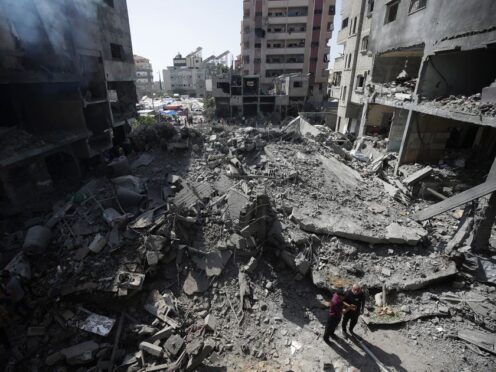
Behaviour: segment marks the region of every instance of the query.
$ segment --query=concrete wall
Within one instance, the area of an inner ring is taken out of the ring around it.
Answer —
[[[406,126],[408,115],[408,111],[400,109],[395,109],[393,119],[389,133],[388,137],[389,143],[388,141],[387,152],[399,152],[401,145],[404,133]]]
[[[433,51],[457,47],[464,49],[471,49],[496,39],[496,30],[482,32],[496,27],[496,2],[492,0],[479,0],[475,1],[459,0],[428,0],[426,8],[409,15],[410,1],[404,0],[400,1],[396,20],[385,25],[386,5],[390,0],[375,0],[371,32],[371,47],[374,52],[382,52],[399,48],[422,44],[426,44],[426,53],[430,55]],[[464,37],[458,37],[466,33],[475,33],[475,35]]]

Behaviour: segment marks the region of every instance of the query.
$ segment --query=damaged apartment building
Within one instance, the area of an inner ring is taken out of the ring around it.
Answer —
[[[0,8],[0,103],[2,114],[0,118],[0,202],[10,205],[21,204],[52,190],[57,182],[79,176],[91,159],[111,149],[113,145],[125,141],[130,121],[134,120],[136,107],[135,72],[126,0],[71,0],[2,0]]]
[[[496,153],[496,102],[495,89],[496,72],[494,65],[496,54],[496,2],[489,0],[470,2],[459,0],[442,1],[422,0],[356,0],[343,3],[342,15],[343,19],[337,42],[344,45],[344,54],[336,60],[333,78],[332,96],[340,100],[337,127],[342,132],[387,138],[387,151],[399,152],[398,164],[418,162],[453,162],[463,167],[468,157],[476,164],[490,164]]]
[[[319,107],[327,93],[328,79],[329,73],[327,68],[330,49],[328,43],[332,35],[335,0],[294,0],[282,1],[244,0],[243,5],[243,17],[241,33],[241,53],[240,74],[233,76],[222,76],[213,80],[213,95],[218,105],[218,113],[224,115],[239,115],[248,117],[263,113],[275,112],[284,116],[287,109],[301,110],[306,102]]]

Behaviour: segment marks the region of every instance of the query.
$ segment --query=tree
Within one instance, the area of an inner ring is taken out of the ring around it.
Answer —
[[[207,120],[212,120],[215,116],[216,111],[216,107],[215,98],[211,97],[206,99],[205,98],[204,106],[204,110]]]

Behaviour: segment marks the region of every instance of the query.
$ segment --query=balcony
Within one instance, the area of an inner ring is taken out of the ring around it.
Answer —
[[[267,63],[269,62],[265,63],[266,69],[275,70],[288,70],[303,69],[304,67],[304,63]]]
[[[299,54],[303,54],[305,53],[305,49],[304,47],[292,48],[284,47],[286,48],[267,48],[266,52],[267,54],[276,55],[280,55]]]
[[[285,1],[279,0],[268,0],[268,5],[272,8],[284,8],[289,6],[290,7],[303,7],[308,6],[308,0],[283,0]]]
[[[290,40],[299,39],[306,39],[306,32],[290,32],[292,33],[284,32],[279,32],[277,33],[267,33],[266,38],[273,40],[283,40],[292,39]]]

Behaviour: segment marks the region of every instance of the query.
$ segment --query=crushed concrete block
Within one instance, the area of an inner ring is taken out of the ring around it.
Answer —
[[[110,163],[109,163],[107,167],[109,175],[115,177],[123,176],[131,174],[132,172],[128,159],[124,156],[115,159]]]
[[[172,356],[175,357],[178,355],[184,344],[184,341],[179,335],[175,334],[168,338],[168,339],[164,345],[165,350]]]
[[[244,271],[250,273],[252,273],[255,269],[258,263],[256,259],[253,257],[251,257],[247,265],[244,266]]]
[[[157,265],[159,261],[159,257],[157,253],[154,251],[148,251],[146,254],[147,263],[149,266],[153,266]]]
[[[160,346],[144,341],[142,342],[141,342],[139,346],[140,350],[144,351],[152,355],[157,357],[161,357],[163,354],[163,350]]]
[[[66,361],[69,365],[74,365],[85,364],[93,360],[95,352],[99,349],[99,345],[93,341],[88,341],[60,350],[61,354],[65,357]]]
[[[29,327],[27,331],[27,336],[42,336],[44,335],[46,330],[45,327],[39,326],[37,327]]]
[[[57,352],[56,352],[47,356],[45,360],[45,364],[48,366],[52,366],[64,360],[64,356],[61,351]]]
[[[105,237],[100,234],[97,234],[94,238],[93,240],[88,247],[88,248],[91,252],[98,253],[104,248],[107,243],[107,241]]]
[[[25,254],[30,255],[34,255],[43,254],[48,246],[50,242],[52,235],[51,230],[44,226],[32,226],[27,232],[24,241],[23,246],[23,250]]]
[[[304,253],[305,252],[301,252],[295,257],[294,261],[295,267],[296,265],[296,270],[303,276],[307,274],[311,267],[311,263],[307,258]]]
[[[391,270],[387,268],[383,267],[381,271],[381,274],[387,277],[390,277],[391,275]]]
[[[214,332],[215,332],[216,327],[217,323],[217,319],[212,314],[208,314],[205,319],[205,325],[206,329],[211,331]]]
[[[188,295],[192,295],[198,293],[202,293],[206,291],[209,287],[209,283],[208,278],[204,272],[190,271],[183,285],[183,291]]]
[[[203,344],[203,346],[200,352],[196,354],[192,353],[193,354],[187,353],[191,356],[186,367],[186,371],[192,371],[196,370],[205,359],[209,357],[214,350],[216,346],[216,342],[210,339],[207,339]]]

